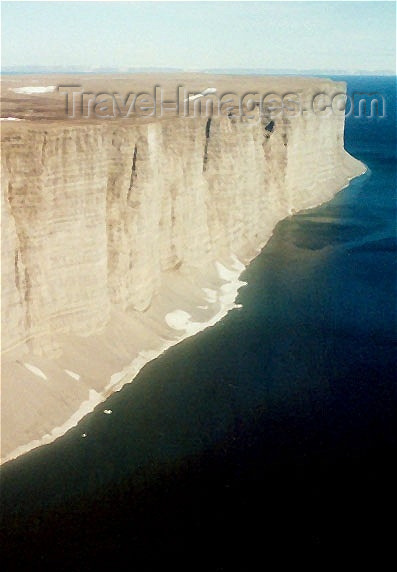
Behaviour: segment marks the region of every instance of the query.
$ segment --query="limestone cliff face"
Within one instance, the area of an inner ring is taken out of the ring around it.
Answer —
[[[333,115],[327,118],[311,114],[288,119],[276,118],[271,130],[264,119],[252,122],[224,117],[184,119],[176,118],[138,125],[92,124],[31,125],[25,120],[3,134],[2,173],[2,345],[5,360],[20,364],[22,354],[44,360],[60,360],[72,336],[82,344],[90,337],[105,332],[115,311],[135,320],[144,320],[150,309],[170,297],[170,276],[189,276],[192,283],[199,276],[211,275],[216,260],[229,267],[233,256],[246,263],[253,258],[269,237],[277,221],[297,210],[318,204],[329,198],[363,170],[363,165],[346,153],[343,146],[344,117]],[[73,388],[65,399],[68,404],[54,423],[62,424],[83,399]],[[32,438],[40,438],[39,419],[30,419],[30,426],[21,430],[18,446]],[[10,373],[7,383],[11,388],[17,374]],[[157,334],[164,339],[167,335],[159,326]],[[126,362],[124,353],[117,364]],[[9,423],[16,424],[16,412]]]

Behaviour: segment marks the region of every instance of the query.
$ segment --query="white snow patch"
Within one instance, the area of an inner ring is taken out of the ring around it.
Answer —
[[[244,269],[245,271],[245,265],[234,255],[232,255],[233,265],[233,269],[240,272],[241,273]]]
[[[211,93],[215,93],[217,91],[216,88],[207,88],[201,92],[203,94],[201,95],[206,95]]]
[[[215,303],[217,299],[217,294],[216,290],[211,289],[207,288],[202,288],[202,290],[204,293],[206,297],[206,301],[210,303]]]
[[[71,377],[77,380],[80,380],[81,377],[80,374],[79,374],[67,369],[64,369],[65,372]]]
[[[174,329],[181,330],[186,330],[189,326],[191,315],[183,310],[178,309],[166,314],[165,319],[168,326]]]
[[[56,88],[56,86],[25,86],[27,87],[13,88],[9,88],[14,92],[20,94],[33,94],[48,93],[53,92]]]
[[[205,322],[192,322],[190,314],[182,310],[176,310],[166,315],[166,320],[179,328],[183,325],[184,332],[180,332],[177,339],[164,342],[162,346],[154,350],[142,350],[135,359],[121,371],[112,375],[102,394],[90,389],[88,399],[82,403],[79,409],[61,426],[55,428],[49,433],[38,439],[17,448],[4,459],[3,463],[8,461],[30,450],[55,440],[80,421],[84,417],[93,411],[98,404],[104,400],[109,391],[120,391],[125,384],[132,381],[145,364],[156,358],[170,347],[191,336],[209,327],[213,326],[232,309],[238,307],[234,301],[239,289],[247,283],[239,280],[239,270],[228,271],[222,264],[219,268],[224,275],[230,272],[230,282],[222,286],[219,293],[219,299],[216,290],[203,289],[207,294],[219,301],[220,307],[216,315]],[[84,432],[81,437],[88,437]]]
[[[199,98],[203,97],[211,93],[215,93],[217,91],[216,88],[206,88],[200,93],[191,95],[184,99],[186,100],[183,101],[192,101]]]
[[[46,375],[37,367],[31,364],[24,362],[23,365],[30,371],[37,376],[42,378],[45,380],[47,380],[48,379]]]
[[[111,376],[110,382],[109,386],[112,387],[119,383],[118,382],[122,380],[125,375],[124,369],[123,371],[117,372]]]
[[[236,273],[236,271],[231,270],[227,269],[224,265],[217,261],[215,264],[220,278],[226,281],[231,281],[235,279]]]

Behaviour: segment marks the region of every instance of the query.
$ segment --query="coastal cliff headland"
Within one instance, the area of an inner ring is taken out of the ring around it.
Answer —
[[[233,115],[184,117],[179,116],[116,118],[112,120],[65,117],[64,98],[47,90],[26,91],[25,85],[37,88],[71,83],[70,78],[6,78],[2,83],[2,256],[2,462],[7,461],[37,446],[54,441],[111,394],[135,377],[143,365],[172,345],[216,322],[234,307],[242,271],[268,241],[277,222],[295,212],[328,201],[366,167],[344,150],[344,114],[301,113],[291,116],[260,117],[253,121]],[[214,86],[219,92],[245,85],[262,93],[298,93],[306,103],[318,93],[345,93],[346,85],[325,79],[280,78],[237,78],[192,76],[183,79],[193,91]],[[118,91],[135,82],[144,90],[154,83],[152,76],[107,80]],[[106,80],[98,78],[73,78],[73,83],[85,83],[92,92]],[[178,83],[167,78],[166,99],[170,99]]]

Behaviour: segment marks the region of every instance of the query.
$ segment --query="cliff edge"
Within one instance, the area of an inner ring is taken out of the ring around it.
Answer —
[[[111,393],[133,378],[141,367],[169,346],[215,322],[234,306],[241,271],[266,243],[278,221],[296,211],[323,203],[366,169],[343,149],[344,114],[319,115],[302,113],[294,117],[260,118],[254,122],[228,115],[217,117],[166,117],[156,121],[108,122],[36,121],[27,118],[17,122],[2,122],[2,460],[9,460],[34,447],[54,440]],[[314,79],[298,85],[298,90],[309,98],[316,90],[335,93],[346,90],[344,84]]]

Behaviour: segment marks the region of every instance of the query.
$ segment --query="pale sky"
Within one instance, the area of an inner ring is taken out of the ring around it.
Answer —
[[[105,67],[175,67],[190,70],[212,68],[318,69],[325,71],[335,69],[353,71],[360,69],[375,72],[381,70],[395,70],[395,50],[396,6],[393,2],[76,2],[2,2],[2,66],[23,65]]]

